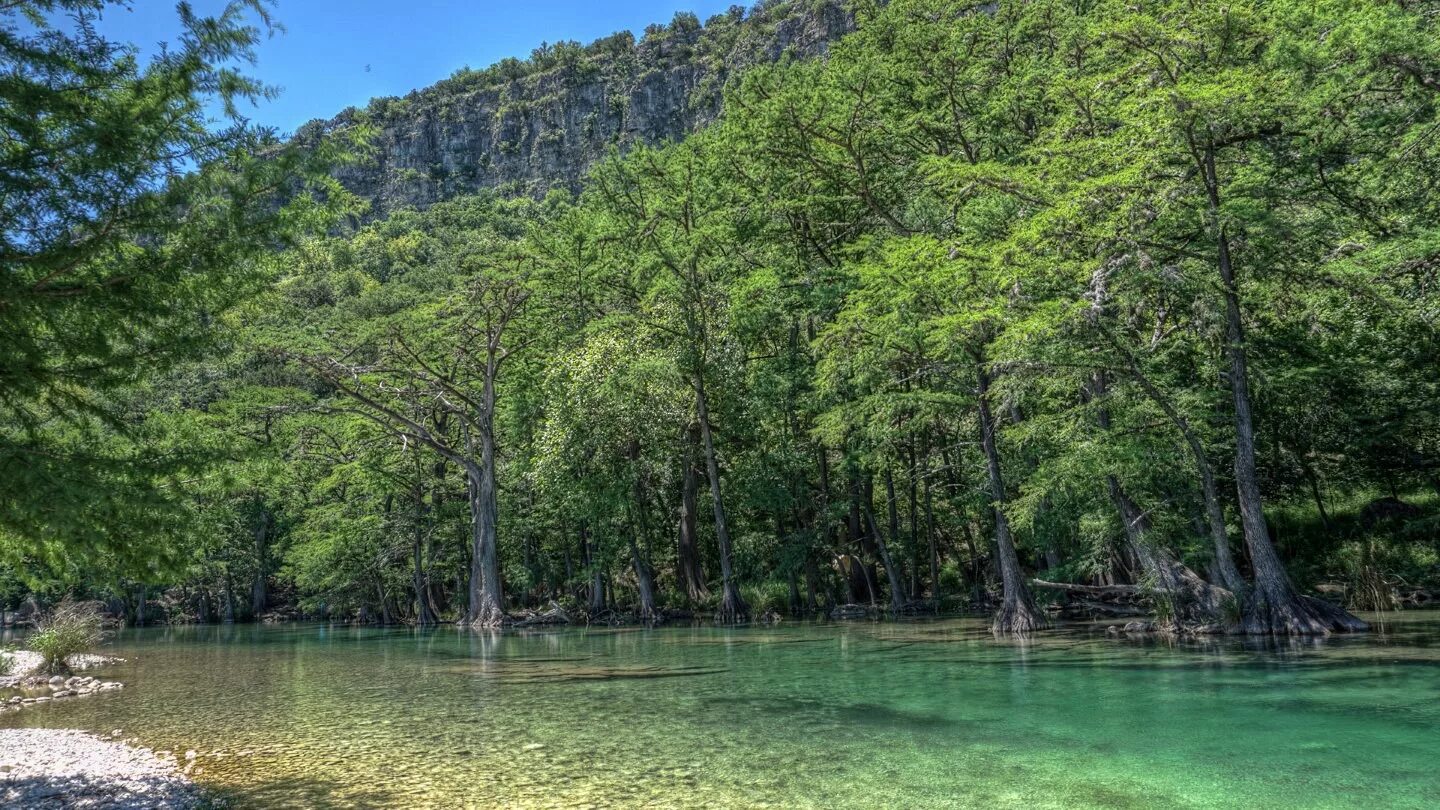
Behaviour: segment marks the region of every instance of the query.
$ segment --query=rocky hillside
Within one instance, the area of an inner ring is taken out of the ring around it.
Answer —
[[[829,43],[854,27],[843,0],[783,0],[762,3],[750,11],[738,5],[702,24],[693,14],[679,13],[669,25],[651,25],[639,40],[626,31],[587,45],[571,42],[537,47],[529,60],[507,60],[483,70],[463,70],[446,80],[403,97],[372,100],[367,113],[378,131],[373,161],[345,169],[339,178],[349,189],[373,201],[377,215],[406,206],[423,207],[457,195],[492,187],[506,193],[540,196],[553,186],[576,188],[588,167],[611,147],[679,139],[712,120],[719,111],[722,87],[740,68],[791,54],[803,58],[823,53]],[[342,126],[359,115],[351,108],[333,120],[310,127]]]

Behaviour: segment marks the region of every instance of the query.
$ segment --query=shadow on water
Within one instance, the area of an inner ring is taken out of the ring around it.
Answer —
[[[501,675],[496,682],[507,684],[518,684],[556,682],[644,680],[704,676],[727,672],[725,668],[689,667],[666,668],[660,667],[638,667],[636,668],[606,668],[583,670],[568,670],[522,674]]]
[[[343,791],[337,782],[312,776],[284,776],[276,775],[266,780],[262,786],[249,786],[243,790],[221,786],[208,786],[204,789],[202,808],[239,808],[260,806],[278,808],[312,808],[316,810],[328,810],[342,808],[383,808],[415,806],[399,791],[375,785],[359,788],[351,784],[344,785]]]
[[[724,711],[749,711],[771,716],[780,716],[820,723],[865,727],[889,727],[916,730],[950,729],[961,725],[956,720],[933,713],[910,711],[879,703],[869,702],[839,703],[808,698],[777,698],[727,697],[709,697],[700,702],[706,707]]]

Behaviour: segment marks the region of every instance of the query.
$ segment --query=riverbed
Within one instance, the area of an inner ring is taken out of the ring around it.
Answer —
[[[906,623],[800,624],[734,629],[699,626],[491,633],[447,627],[429,630],[286,625],[140,629],[118,633],[102,652],[126,659],[97,673],[126,682],[125,690],[43,705],[0,717],[0,726],[63,727],[123,735],[153,749],[195,753],[194,780],[243,807],[513,806],[818,807],[1440,807],[1440,611],[1374,617],[1377,631],[1363,636],[1279,642],[1223,638],[1192,642],[1108,638],[1102,625],[1072,625],[1025,642],[994,640],[980,619]]]

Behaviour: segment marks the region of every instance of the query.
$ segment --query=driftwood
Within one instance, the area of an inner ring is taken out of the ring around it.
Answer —
[[[845,620],[864,619],[879,615],[880,611],[877,607],[850,603],[835,606],[829,613],[831,620]]]
[[[543,612],[535,611],[527,611],[513,621],[511,626],[518,627],[541,626],[568,624],[572,621],[570,617],[558,604],[551,602],[549,608]]]
[[[1114,596],[1136,596],[1141,594],[1140,586],[1130,585],[1117,585],[1099,586],[1065,583],[1059,583],[1036,579],[1030,579],[1031,584],[1037,588],[1066,591],[1067,592]]]

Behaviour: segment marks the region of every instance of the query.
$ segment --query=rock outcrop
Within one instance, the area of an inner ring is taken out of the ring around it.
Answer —
[[[584,46],[574,43],[541,46],[528,61],[508,60],[480,71],[463,70],[443,82],[400,98],[375,99],[363,113],[351,108],[329,122],[313,122],[301,130],[300,137],[365,119],[375,131],[373,156],[363,163],[342,168],[336,175],[347,188],[372,202],[374,217],[404,207],[424,208],[446,199],[490,188],[508,195],[542,196],[551,188],[577,189],[588,168],[611,149],[681,139],[712,121],[719,112],[724,84],[746,67],[787,58],[809,58],[825,53],[830,43],[855,27],[843,0],[784,0],[761,4],[748,12],[740,5],[701,24],[693,14],[680,14],[668,25],[652,25],[638,41],[627,31]]]

